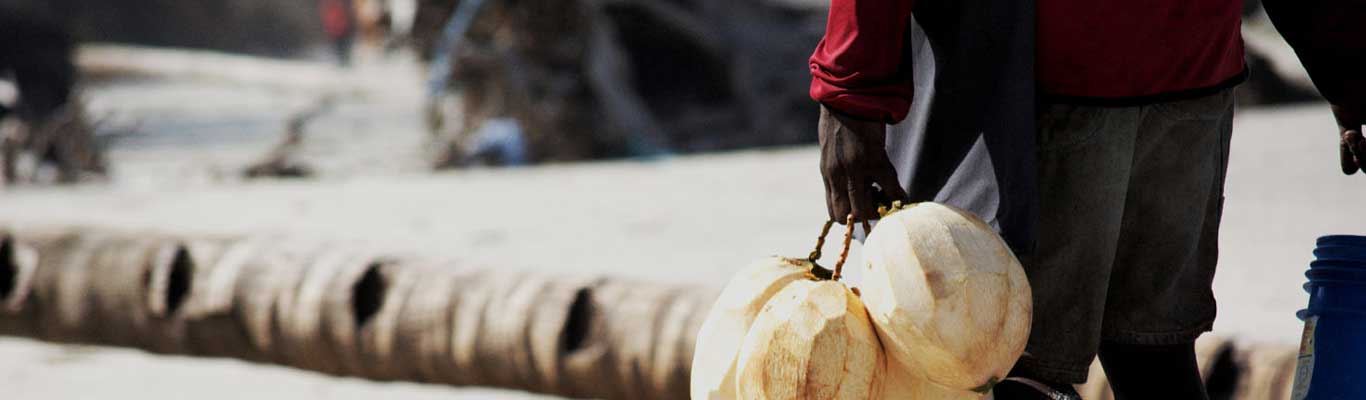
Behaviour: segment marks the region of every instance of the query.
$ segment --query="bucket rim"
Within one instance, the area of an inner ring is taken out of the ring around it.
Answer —
[[[1312,280],[1306,283],[1306,286],[1312,287],[1323,286],[1366,286],[1366,280],[1357,281],[1341,279],[1315,279],[1317,280]]]
[[[1322,259],[1320,260],[1315,260],[1310,262],[1310,270],[1321,268],[1332,268],[1357,269],[1366,268],[1366,260],[1355,260],[1333,259]]]
[[[1323,277],[1311,278],[1302,285],[1302,289],[1311,296],[1311,302],[1318,287],[1359,287],[1366,286],[1366,279],[1355,280]]]
[[[1327,316],[1331,317],[1337,315],[1366,316],[1366,311],[1337,307],[1310,307],[1298,310],[1296,313],[1296,317],[1303,321],[1309,316]]]
[[[1321,267],[1312,269],[1305,272],[1305,277],[1330,275],[1331,276],[1366,276],[1366,269],[1358,268],[1336,267]]]
[[[1366,246],[1366,236],[1342,234],[1336,234],[1334,235],[1327,235],[1319,237],[1316,242],[1317,246],[1330,245]]]
[[[1324,256],[1318,256],[1313,260],[1311,262],[1311,268],[1313,267],[1315,262],[1344,263],[1355,264],[1366,263],[1366,259],[1356,258],[1337,255],[1326,255]]]
[[[1329,243],[1331,244],[1324,244],[1316,246],[1314,250],[1315,253],[1332,251],[1333,252],[1340,252],[1338,251],[1349,252],[1366,251],[1366,245]]]
[[[1351,269],[1326,267],[1308,270],[1304,276],[1312,281],[1319,279],[1347,279],[1360,278],[1362,283],[1366,283],[1366,269]]]
[[[1366,260],[1366,246],[1340,245],[1333,244],[1329,245],[1324,245],[1316,247],[1311,253],[1317,257],[1325,256],[1348,257],[1355,257],[1361,260]]]

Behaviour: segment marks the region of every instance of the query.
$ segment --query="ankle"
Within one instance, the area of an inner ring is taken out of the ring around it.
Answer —
[[[1208,399],[1197,363],[1193,344],[1163,345],[1144,345],[1109,343],[1101,344],[1099,358],[1108,378],[1112,390],[1118,400],[1158,398]]]

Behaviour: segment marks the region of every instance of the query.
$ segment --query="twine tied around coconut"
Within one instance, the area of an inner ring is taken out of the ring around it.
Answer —
[[[841,251],[833,270],[825,268],[819,265],[818,261],[822,256],[822,252],[827,236],[835,223],[834,219],[825,222],[819,235],[814,249],[806,259],[814,265],[810,273],[815,279],[839,281],[842,276],[842,269],[847,260],[853,237],[854,215],[848,214],[845,223],[846,228]],[[862,223],[865,233],[871,232],[870,222],[864,221]]]

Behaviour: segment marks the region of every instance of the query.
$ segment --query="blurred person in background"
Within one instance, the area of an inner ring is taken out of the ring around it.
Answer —
[[[407,45],[417,6],[415,0],[353,0],[355,8],[355,19],[357,34],[364,46],[382,51],[384,55],[389,55]]]
[[[85,157],[61,129],[57,129],[53,120],[71,114],[69,108],[76,79],[76,71],[73,60],[74,40],[61,23],[40,7],[24,7],[5,3],[0,5],[0,79],[10,80],[15,91],[11,105],[0,104],[0,121],[12,115],[21,123],[0,131],[0,176],[6,184],[17,181],[17,162],[20,152],[31,152],[40,162],[57,166],[62,181],[73,181],[77,175]]]
[[[390,37],[386,45],[386,50],[392,51],[398,49],[407,44],[411,37],[413,25],[417,16],[416,14],[418,9],[417,0],[389,0],[385,2],[389,25],[390,32],[389,33]]]
[[[353,46],[357,30],[355,19],[355,9],[351,0],[319,0],[319,12],[323,28],[332,46],[333,51],[339,64],[343,66],[350,65]]]
[[[943,202],[973,211],[997,229],[1021,258],[1034,290],[1033,330],[1026,350],[1007,380],[995,388],[996,399],[1078,399],[1072,385],[1085,382],[1090,362],[1098,355],[1118,399],[1207,399],[1196,363],[1194,341],[1212,327],[1216,310],[1212,287],[1234,108],[1232,91],[1247,75],[1240,32],[1241,0],[1123,2],[1082,0],[832,0],[825,36],[810,59],[811,97],[822,104],[818,130],[829,214],[834,221],[877,219],[876,206],[898,199]],[[1336,132],[1342,171],[1350,175],[1366,165],[1366,143],[1360,135],[1366,104],[1366,0],[1264,0],[1270,18],[1297,53],[1322,95],[1330,102],[1341,129]],[[1311,134],[1305,140],[1331,141]]]

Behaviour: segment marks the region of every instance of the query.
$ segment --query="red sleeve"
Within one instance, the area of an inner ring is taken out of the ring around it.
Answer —
[[[809,95],[815,100],[843,113],[860,118],[894,123],[906,118],[914,91],[907,49],[912,0],[832,0],[825,34],[809,61],[809,69],[813,77]]]

